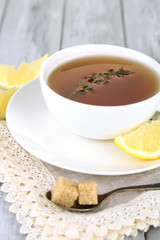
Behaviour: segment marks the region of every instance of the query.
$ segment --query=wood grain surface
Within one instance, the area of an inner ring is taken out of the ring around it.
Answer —
[[[126,46],[140,51],[150,56],[160,62],[160,13],[160,1],[158,0],[150,1],[152,0],[140,0],[142,1],[136,0],[132,1],[124,0],[123,3],[124,21],[126,36]]]
[[[51,54],[59,49],[79,44],[94,43],[103,43],[124,46],[138,50],[147,54],[160,62],[160,0],[136,0],[132,1],[124,0],[60,0],[29,0],[25,1],[19,0],[1,0],[0,5],[0,64],[13,64],[18,66],[21,61],[30,61],[42,56],[47,52]],[[5,202],[5,194],[0,191],[0,240],[24,240],[26,236],[19,233],[20,224],[16,220],[15,215],[8,211],[10,204]],[[126,237],[125,240],[160,240],[160,228],[156,228],[151,227],[147,233],[139,232],[136,237]]]
[[[115,0],[111,2],[110,0],[97,0],[99,1],[92,0],[88,1],[84,0],[78,1],[80,0],[68,0],[66,5],[64,19],[63,33],[62,48],[80,44],[95,43],[102,43],[118,45],[124,46],[123,25],[122,21],[120,1],[119,0]]]

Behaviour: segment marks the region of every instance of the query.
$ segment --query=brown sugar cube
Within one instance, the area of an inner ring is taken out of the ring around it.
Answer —
[[[80,182],[78,185],[79,198],[78,200],[79,204],[84,205],[94,205],[98,204],[97,187],[97,186],[96,182],[92,181],[88,181],[90,182]]]
[[[69,207],[73,206],[74,202],[77,200],[78,196],[78,190],[77,183],[74,182],[68,179],[61,177],[59,177],[59,178],[53,187],[51,191],[51,201],[52,201],[62,206]]]

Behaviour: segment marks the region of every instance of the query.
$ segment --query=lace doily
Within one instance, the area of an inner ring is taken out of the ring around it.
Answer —
[[[102,191],[106,190],[105,186],[108,184],[109,188],[117,187],[125,183],[127,178],[127,184],[134,184],[140,182],[144,184],[144,180],[150,182],[151,180],[158,181],[160,169],[153,170],[147,173],[133,175],[120,177],[107,177],[85,175],[71,172],[51,166],[47,164],[43,164],[40,160],[34,157],[27,152],[13,139],[8,130],[5,121],[0,121],[0,180],[3,184],[1,190],[7,193],[6,201],[11,202],[10,211],[16,213],[17,219],[20,224],[22,225],[19,232],[27,234],[26,240],[36,239],[41,240],[72,240],[104,240],[123,240],[125,235],[136,235],[138,230],[142,230],[147,231],[150,225],[157,227],[160,223],[160,191],[149,191],[142,194],[133,200],[123,204],[113,207],[106,208],[98,212],[94,212],[86,214],[80,213],[74,213],[68,212],[56,206],[46,198],[46,192],[51,189],[58,175],[69,175],[74,181],[77,178],[90,178],[102,183]]]

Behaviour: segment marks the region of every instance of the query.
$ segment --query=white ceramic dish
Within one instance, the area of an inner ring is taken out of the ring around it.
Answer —
[[[135,158],[127,154],[117,147],[112,140],[90,140],[71,133],[61,126],[50,113],[46,106],[41,93],[39,79],[35,79],[17,91],[10,101],[8,105],[6,119],[7,117],[7,124],[11,133],[17,142],[30,153],[46,162],[56,166],[75,171],[92,174],[105,175],[120,175],[136,173],[152,169],[160,166],[160,159],[153,161],[146,161]]]

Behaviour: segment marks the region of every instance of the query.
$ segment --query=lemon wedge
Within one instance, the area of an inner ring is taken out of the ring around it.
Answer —
[[[153,121],[150,123],[145,123],[140,126],[136,129],[130,132],[123,136],[120,136],[114,139],[115,143],[122,149],[129,154],[142,159],[156,159],[160,157],[160,120],[155,120],[157,121]]]
[[[6,111],[7,106],[9,101],[12,96],[17,90],[17,88],[12,88],[6,91],[0,89],[0,120],[1,120],[5,119]]]
[[[9,89],[14,87],[19,88],[31,80],[39,76],[39,72],[41,67],[43,63],[49,56],[48,54],[45,54],[45,56],[36,60],[32,62],[26,63],[28,62],[22,62],[18,68],[19,69],[15,70],[15,66],[10,66],[1,64],[0,67],[0,87],[4,88],[5,89]]]

